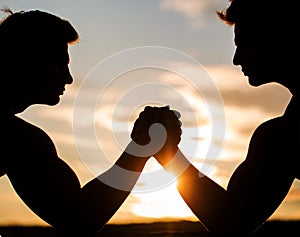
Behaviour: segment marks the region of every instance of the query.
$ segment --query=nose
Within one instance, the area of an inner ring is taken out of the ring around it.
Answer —
[[[237,47],[234,54],[233,59],[233,64],[236,66],[240,65],[241,51],[238,47]]]
[[[258,56],[257,49],[254,47],[244,47],[238,46],[235,51],[235,53],[233,59],[233,64],[237,66],[240,65],[247,63],[247,64],[255,62],[258,58]]]
[[[72,84],[74,80],[73,79],[72,75],[69,73],[66,78],[66,84]]]
[[[74,81],[72,76],[68,67],[67,67],[65,75],[65,83],[68,84],[72,84],[73,82]]]

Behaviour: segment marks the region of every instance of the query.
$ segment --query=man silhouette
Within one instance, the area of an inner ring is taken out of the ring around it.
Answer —
[[[233,65],[239,65],[249,80],[249,84],[255,87],[272,82],[279,83],[290,90],[292,98],[283,115],[262,123],[255,131],[250,142],[246,158],[236,169],[230,179],[227,188],[224,189],[212,180],[197,170],[184,156],[175,144],[168,154],[155,157],[168,170],[178,172],[178,190],[185,201],[193,212],[210,232],[214,233],[243,235],[253,232],[267,220],[275,211],[285,198],[294,180],[300,178],[300,160],[297,156],[300,143],[300,82],[298,78],[298,62],[297,57],[292,57],[293,53],[299,52],[299,41],[297,36],[290,30],[298,27],[299,20],[297,8],[286,2],[245,0],[233,0],[226,10],[217,12],[218,16],[227,24],[234,26],[236,50],[233,61]],[[140,122],[149,115],[141,114]]]
[[[124,151],[114,165],[108,170],[82,187],[75,173],[63,160],[59,158],[54,144],[49,136],[41,129],[20,118],[18,114],[34,104],[56,105],[63,94],[66,86],[72,83],[73,79],[69,71],[68,65],[70,60],[68,52],[69,45],[78,41],[78,35],[75,29],[68,21],[51,14],[37,10],[13,13],[8,9],[4,10],[10,14],[0,25],[0,39],[1,55],[0,59],[1,73],[1,91],[0,95],[1,107],[1,132],[2,138],[0,164],[0,175],[7,175],[17,193],[29,208],[45,221],[57,229],[59,236],[67,237],[92,236],[111,218],[130,193],[136,182],[144,166],[151,154],[139,157]],[[141,127],[136,124],[134,128],[135,134],[131,137],[140,144],[144,142],[146,132],[150,127]],[[115,183],[120,183],[121,189],[115,188],[102,181],[110,179]],[[163,108],[166,120],[175,115],[169,108]],[[177,119],[171,119],[176,123],[171,129],[180,131],[180,126]],[[139,150],[139,145],[134,147]],[[129,147],[134,143],[130,142]]]

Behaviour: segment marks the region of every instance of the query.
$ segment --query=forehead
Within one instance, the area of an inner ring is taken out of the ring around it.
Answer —
[[[50,51],[48,52],[52,51],[53,53],[64,52],[68,52],[68,43],[62,42],[52,41],[47,42],[41,43],[41,49],[45,51]]]
[[[53,42],[45,42],[40,45],[39,50],[41,55],[45,58],[45,57],[51,60],[55,60],[64,62],[68,63],[69,62],[68,43],[62,42],[55,42],[51,41]]]
[[[258,42],[267,42],[271,40],[274,40],[274,38],[278,32],[278,30],[273,27],[266,21],[262,21],[257,18],[253,17],[254,18],[250,17],[249,18],[241,20],[235,22],[234,27],[234,37],[235,43],[236,45],[245,44],[252,44]]]

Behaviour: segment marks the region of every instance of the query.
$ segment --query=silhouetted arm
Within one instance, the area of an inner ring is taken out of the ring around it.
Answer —
[[[291,163],[285,164],[282,160],[286,157],[290,157],[294,154],[289,149],[291,144],[288,143],[288,134],[280,118],[265,123],[257,129],[252,138],[246,160],[236,169],[230,180],[227,190],[226,190],[206,176],[200,173],[184,156],[179,150],[174,159],[169,158],[170,163],[164,167],[178,174],[178,190],[185,201],[193,212],[209,231],[217,233],[249,233],[253,231],[263,223],[276,209],[280,204],[286,195],[294,179],[291,170]]]
[[[101,221],[103,225],[111,218],[125,200],[132,190],[138,179],[147,161],[150,156],[146,157],[138,157],[131,155],[124,151],[119,158],[112,167],[100,175],[96,178],[85,185],[82,190],[84,196],[84,200],[90,202],[91,206],[90,205],[91,210],[88,210],[87,216],[90,213],[94,213],[95,217],[91,219],[97,222]],[[100,199],[100,203],[98,203]]]
[[[22,199],[30,208],[33,211],[44,220],[58,229],[61,233],[70,235],[83,233],[86,236],[100,229],[114,214],[128,196],[139,176],[146,162],[149,157],[136,157],[123,152],[113,167],[82,187],[76,175],[70,167],[62,160],[58,156],[54,145],[49,137],[40,129],[20,120],[16,120],[11,135],[12,142],[9,144],[14,144],[7,166],[7,174],[15,190]]]

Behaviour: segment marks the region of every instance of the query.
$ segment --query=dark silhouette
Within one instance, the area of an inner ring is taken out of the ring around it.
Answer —
[[[299,21],[298,9],[286,2],[272,1],[233,0],[228,8],[223,11],[217,11],[218,17],[227,24],[234,26],[236,50],[233,61],[233,65],[239,65],[249,80],[249,84],[255,87],[272,82],[279,83],[290,90],[292,98],[283,115],[262,123],[255,131],[250,141],[246,158],[236,169],[230,179],[227,188],[224,189],[212,180],[199,172],[184,156],[175,145],[168,155],[155,157],[168,170],[172,170],[178,173],[178,190],[185,201],[193,212],[210,232],[242,236],[254,232],[272,215],[285,198],[294,180],[299,179],[300,175],[298,151],[300,143],[300,103],[299,99],[300,91],[300,82],[298,78],[298,60],[291,56],[295,52],[299,52],[299,42],[298,37],[294,35],[292,29],[297,29]],[[175,159],[171,160],[175,154]]]
[[[114,165],[108,170],[82,187],[75,173],[57,154],[56,148],[51,139],[44,131],[21,118],[17,115],[33,104],[44,104],[52,106],[57,104],[67,85],[71,84],[73,80],[68,67],[69,61],[68,46],[77,41],[79,37],[75,29],[68,21],[51,14],[37,10],[13,13],[7,8],[5,11],[10,14],[2,22],[0,26],[0,39],[1,55],[0,59],[1,73],[1,91],[0,95],[1,107],[1,130],[2,138],[0,164],[0,175],[7,175],[17,193],[29,208],[45,221],[57,229],[59,236],[67,237],[92,236],[111,218],[130,193],[136,182],[145,164],[150,156],[139,157],[129,154],[124,151]],[[136,142],[143,143],[144,131],[148,131],[149,127],[141,127],[135,123],[135,135],[132,135]],[[123,189],[114,188],[100,180],[115,179],[111,182],[120,183]],[[162,109],[170,112],[164,113],[167,118],[174,115],[168,107]],[[180,125],[177,119],[172,118],[176,126]],[[125,170],[133,172],[118,172],[121,170]],[[176,130],[173,125],[172,130]]]

